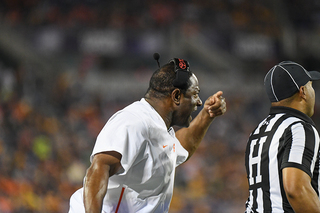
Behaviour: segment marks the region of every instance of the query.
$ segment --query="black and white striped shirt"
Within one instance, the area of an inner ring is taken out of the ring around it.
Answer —
[[[246,205],[246,213],[265,212],[294,212],[287,199],[283,188],[282,177],[282,169],[286,167],[293,167],[301,169],[309,175],[312,179],[312,185],[319,197],[319,136],[314,124],[310,117],[299,111],[291,108],[283,107],[271,107],[269,116],[260,123],[254,131],[250,135],[246,149],[245,158],[245,163],[249,187],[249,196]]]

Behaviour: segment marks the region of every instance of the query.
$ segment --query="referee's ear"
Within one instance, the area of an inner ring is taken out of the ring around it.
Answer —
[[[305,92],[306,88],[305,86],[301,86],[299,90],[299,95],[302,99],[306,100],[307,99],[306,90]]]
[[[180,105],[181,97],[182,94],[180,89],[177,88],[173,90],[171,94],[172,100],[174,104],[178,106]]]

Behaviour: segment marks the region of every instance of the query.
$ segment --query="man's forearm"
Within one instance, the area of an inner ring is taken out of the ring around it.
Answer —
[[[84,200],[85,212],[88,213],[101,213],[102,209],[102,203],[104,195],[102,195],[102,193],[97,192],[91,188],[89,187],[85,187],[84,190]]]
[[[85,210],[86,213],[101,213],[102,209],[102,205],[103,199],[107,191],[108,179],[109,178],[108,171],[106,174],[105,170],[100,170],[98,169],[97,171],[93,172],[91,166],[88,170],[84,186],[84,195],[83,195]]]

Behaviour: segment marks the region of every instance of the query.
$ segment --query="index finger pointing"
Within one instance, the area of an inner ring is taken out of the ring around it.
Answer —
[[[222,96],[223,92],[221,91],[219,91],[215,93],[214,96],[218,97],[219,98]]]

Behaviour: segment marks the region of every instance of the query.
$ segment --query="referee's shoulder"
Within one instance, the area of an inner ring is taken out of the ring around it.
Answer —
[[[300,120],[291,123],[288,127],[290,127],[293,131],[295,130],[303,132],[307,132],[314,133],[316,132],[318,135],[318,131],[316,127],[313,123],[308,122],[302,119],[298,119]]]

